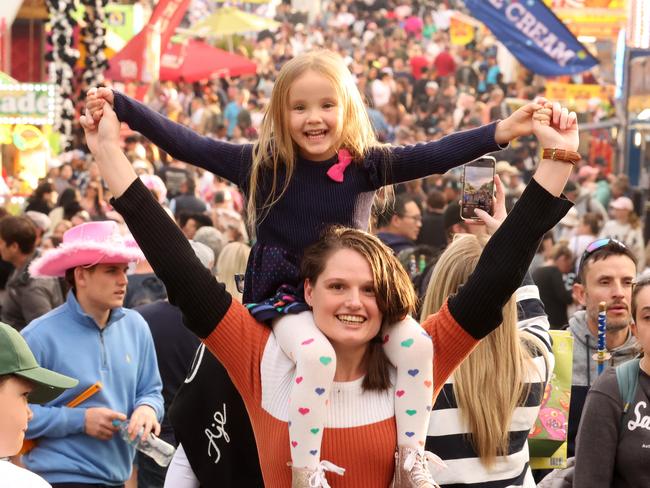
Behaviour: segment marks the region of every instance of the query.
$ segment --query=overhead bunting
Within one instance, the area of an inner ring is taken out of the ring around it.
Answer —
[[[109,66],[105,55],[106,43],[106,17],[105,8],[108,4],[108,0],[81,0],[81,4],[85,6],[84,21],[81,38],[85,47],[86,55],[84,61],[85,68],[82,75],[82,79],[86,85],[91,86],[104,82],[104,77],[103,72]]]
[[[55,121],[54,130],[60,134],[61,146],[64,151],[70,149],[72,144],[72,125],[75,114],[73,98],[74,67],[79,57],[79,52],[74,46],[74,28],[76,24],[73,14],[76,5],[76,1],[52,0],[46,0],[50,16],[51,31],[47,42],[53,47],[46,55],[46,60],[50,62],[49,69],[49,81],[59,88],[59,93],[61,101],[59,114]]]
[[[590,69],[599,63],[544,3],[540,0],[465,0],[465,4],[472,16],[483,22],[499,40],[518,60],[522,64],[535,73],[545,76],[555,76],[576,74]]]

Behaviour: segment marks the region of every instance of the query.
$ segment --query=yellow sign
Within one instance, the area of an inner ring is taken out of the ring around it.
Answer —
[[[49,147],[48,136],[40,129],[33,125],[18,124],[14,126],[8,125],[0,125],[0,144],[13,144],[21,151],[28,151],[30,150]]]
[[[45,176],[47,172],[47,163],[51,151],[48,139],[48,135],[51,131],[51,127],[47,126],[42,130],[33,125],[28,125],[20,124],[15,126],[9,125],[0,125],[0,144],[14,144],[18,150],[14,163],[14,169],[10,172],[16,175],[23,181],[27,187],[24,191],[28,192],[37,186],[39,179]]]
[[[546,82],[546,98],[553,100],[569,101],[580,100],[587,100],[594,98],[608,99],[614,95],[614,86],[610,85],[603,86],[592,84],[575,84],[555,82]]]
[[[551,100],[564,102],[577,111],[586,111],[589,100],[598,98],[605,103],[613,97],[615,89],[613,85],[606,85],[604,86],[592,84],[575,84],[556,82],[547,82],[545,97]]]
[[[554,10],[564,8],[572,8],[581,9],[586,8],[621,9],[625,9],[626,4],[626,0],[544,0],[545,4]]]
[[[574,35],[593,37],[597,39],[608,40],[615,39],[620,29],[624,27],[627,21],[626,0],[543,0],[565,24]]]
[[[460,46],[464,46],[473,41],[474,39],[474,28],[473,26],[458,19],[452,16],[450,24],[450,39],[452,45]]]

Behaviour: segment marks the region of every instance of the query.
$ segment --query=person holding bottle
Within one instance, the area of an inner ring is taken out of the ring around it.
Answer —
[[[79,379],[79,384],[45,405],[31,405],[34,415],[26,434],[28,439],[37,439],[36,447],[23,457],[24,466],[47,480],[54,488],[121,487],[130,478],[135,448],[118,435],[114,435],[120,428],[112,422],[129,420],[128,431],[133,441],[138,434],[145,441],[151,432],[158,434],[163,413],[162,386],[152,337],[146,322],[137,312],[122,308],[127,283],[126,272],[128,264],[141,258],[141,252],[126,245],[114,221],[84,223],[64,233],[62,244],[33,261],[30,270],[33,276],[64,276],[71,287],[63,304],[30,323],[22,333],[40,364],[47,368]],[[66,407],[69,402],[96,382],[101,382],[101,389],[75,408]]]

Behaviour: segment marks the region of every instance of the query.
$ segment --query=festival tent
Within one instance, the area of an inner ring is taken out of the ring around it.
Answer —
[[[278,28],[280,24],[270,19],[249,13],[233,7],[222,7],[211,15],[200,21],[187,30],[189,34],[201,37],[229,36],[251,32],[258,32],[266,29],[273,30]]]
[[[204,42],[197,40],[189,40],[185,43],[170,43],[161,58],[160,69],[160,80],[166,80],[177,81],[183,79],[188,82],[192,82],[213,77],[232,77],[247,74],[256,74],[256,64],[243,56],[236,55],[214,47]]]

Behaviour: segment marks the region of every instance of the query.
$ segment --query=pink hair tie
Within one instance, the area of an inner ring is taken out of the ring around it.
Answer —
[[[338,152],[338,162],[330,167],[330,168],[327,172],[327,174],[332,180],[340,183],[344,181],[344,172],[348,165],[352,162],[352,158],[349,152],[345,149],[340,149]]]

